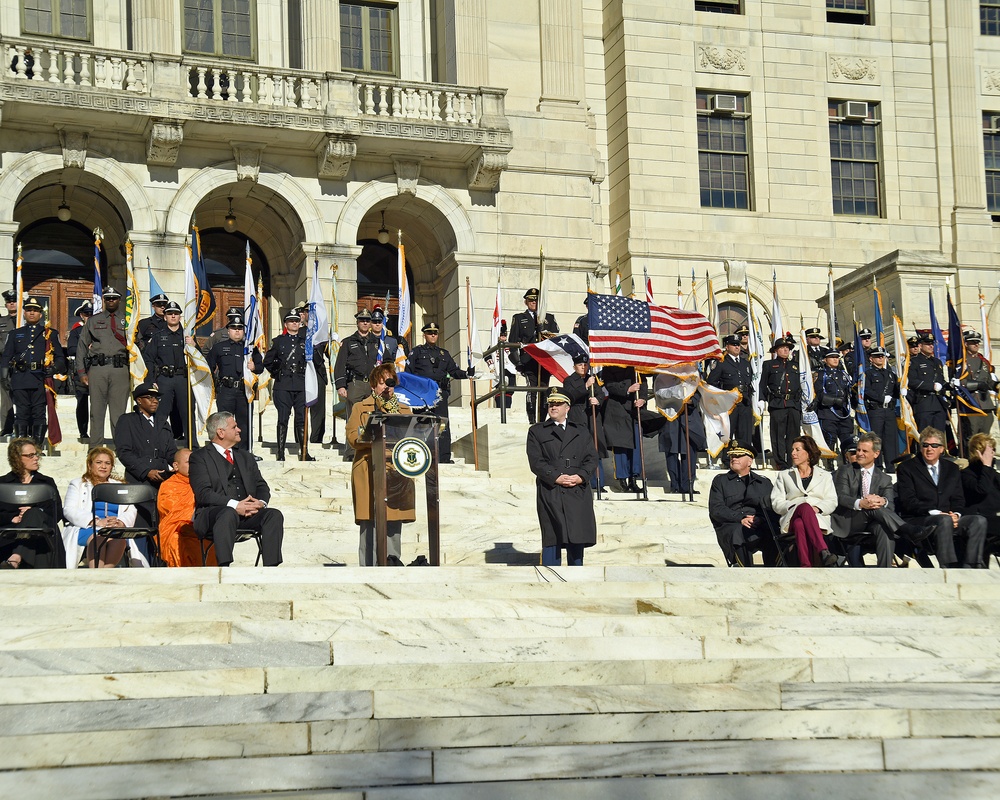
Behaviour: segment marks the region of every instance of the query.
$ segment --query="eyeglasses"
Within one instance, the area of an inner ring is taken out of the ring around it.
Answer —
[[[21,458],[40,458],[40,453],[36,452],[26,453],[21,452]]]
[[[944,446],[943,444],[930,442],[926,442],[921,444],[921,448],[926,449],[934,449],[943,448]]]

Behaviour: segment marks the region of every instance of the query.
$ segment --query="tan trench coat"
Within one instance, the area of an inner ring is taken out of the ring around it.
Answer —
[[[359,435],[366,425],[368,418],[375,410],[375,399],[371,395],[353,406],[346,433],[348,443],[356,450],[352,470],[352,482],[353,500],[356,524],[374,519],[371,443],[359,441]],[[415,492],[413,480],[400,475],[389,465],[387,472],[387,521],[411,522],[415,520]],[[401,403],[399,413],[410,414],[411,410]],[[388,463],[390,455],[388,446],[386,455]]]

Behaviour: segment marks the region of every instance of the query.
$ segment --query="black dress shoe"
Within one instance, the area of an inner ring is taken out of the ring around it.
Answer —
[[[628,481],[625,479],[618,479],[618,487],[621,492],[628,492],[632,490],[629,487]]]
[[[635,477],[628,479],[628,491],[635,493],[641,493],[641,490],[637,483]]]
[[[828,550],[822,550],[820,553],[821,564],[825,567],[836,567],[838,563],[838,558]]]
[[[255,454],[251,454],[254,461],[259,462],[263,461],[262,457],[259,456]]]

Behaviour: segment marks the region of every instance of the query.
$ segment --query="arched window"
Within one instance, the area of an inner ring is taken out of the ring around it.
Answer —
[[[735,302],[724,302],[719,305],[719,316],[718,325],[720,338],[733,333],[748,322],[748,313],[744,304]]]

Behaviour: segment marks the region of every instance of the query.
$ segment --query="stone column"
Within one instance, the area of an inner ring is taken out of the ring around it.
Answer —
[[[454,0],[453,7],[454,31],[455,74],[447,76],[457,84],[469,86],[485,86],[490,84],[487,53],[487,0]],[[543,5],[547,0],[542,0]],[[450,41],[450,37],[445,38]]]
[[[16,281],[16,257],[14,245],[14,239],[21,225],[16,222],[5,222],[0,224],[0,263],[9,265],[9,279],[0,279],[0,286],[5,290],[14,286]]]
[[[159,286],[171,299],[183,304],[186,260],[186,247],[189,241],[187,236],[180,234],[170,234],[164,235],[154,231],[138,231],[132,230],[126,234],[133,244],[133,266],[142,301],[140,311],[143,317],[152,313],[149,304],[150,293],[149,272],[146,267],[148,258],[154,276]],[[124,280],[115,275],[114,279],[118,290],[124,292]]]
[[[341,68],[340,51],[339,8],[327,0],[301,0],[301,27],[302,61],[303,69],[318,72],[339,72]]]
[[[539,0],[542,102],[553,101],[567,103],[578,103],[583,95],[583,55],[584,45],[581,0]]]
[[[179,15],[180,4],[169,0],[133,0],[133,47],[137,53],[175,53],[178,49],[176,45],[183,38],[183,21]]]

